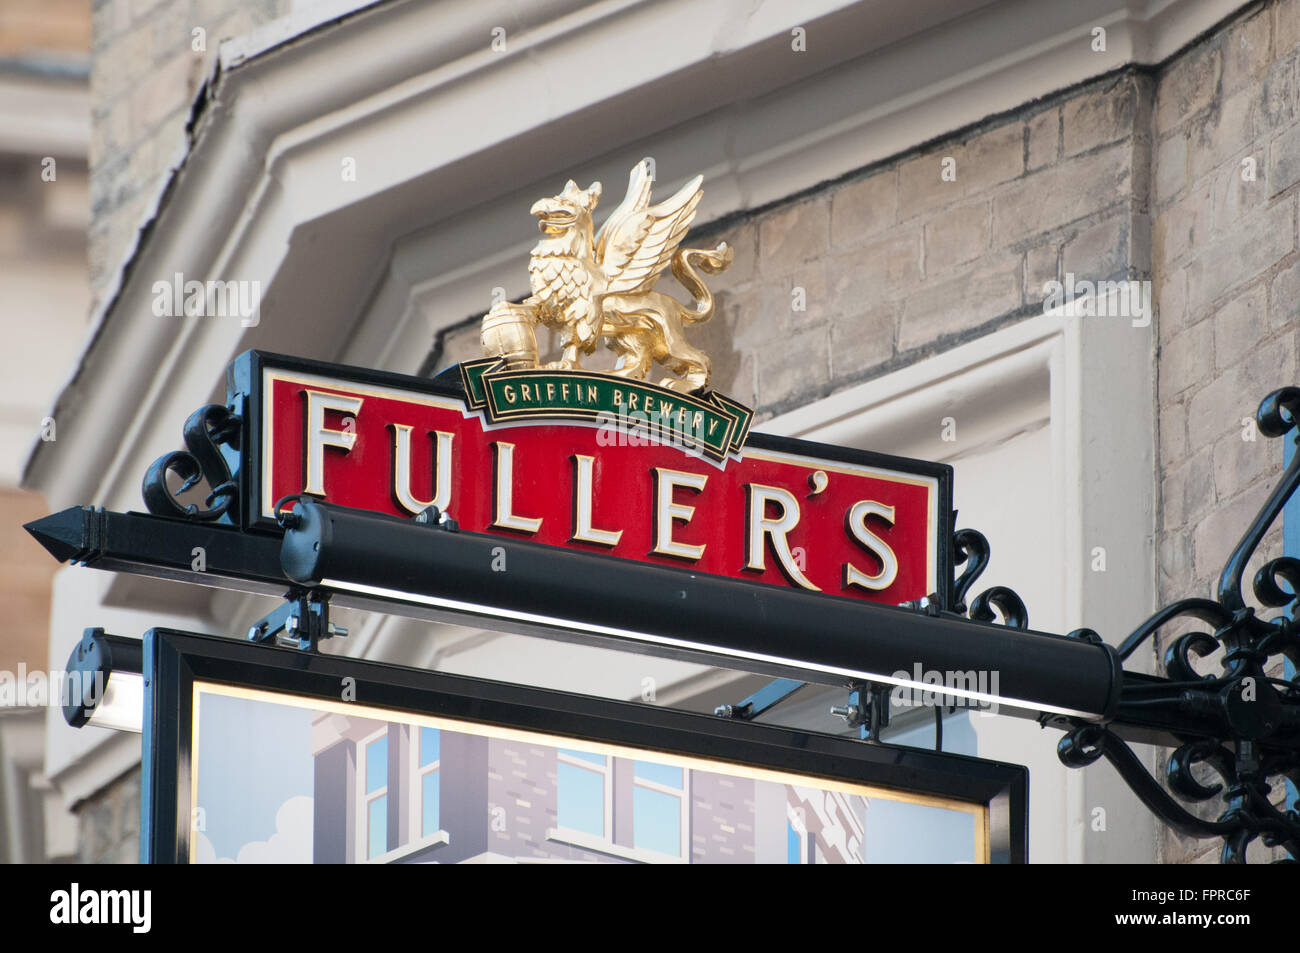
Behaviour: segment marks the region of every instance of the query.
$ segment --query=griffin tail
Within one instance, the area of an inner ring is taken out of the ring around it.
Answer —
[[[680,249],[674,256],[671,263],[671,269],[676,279],[695,300],[697,307],[693,310],[683,308],[680,313],[683,321],[689,323],[707,322],[713,315],[715,303],[712,293],[695,267],[707,274],[718,274],[727,269],[734,258],[734,249],[723,242],[713,250],[695,249]]]

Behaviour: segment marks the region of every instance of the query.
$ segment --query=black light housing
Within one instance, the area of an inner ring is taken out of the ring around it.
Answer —
[[[102,628],[87,628],[69,656],[66,671],[63,711],[65,719],[71,727],[80,728],[88,724],[122,730],[141,731],[143,709],[142,644],[137,640],[106,634]]]

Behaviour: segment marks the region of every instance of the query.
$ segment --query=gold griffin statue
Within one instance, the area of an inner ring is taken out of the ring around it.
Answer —
[[[701,197],[701,176],[694,177],[673,196],[657,205],[649,205],[652,184],[651,161],[645,158],[631,170],[627,195],[594,236],[592,213],[602,193],[599,181],[582,190],[570,179],[561,194],[535,202],[529,212],[538,218],[542,237],[531,251],[529,269],[532,294],[520,303],[500,302],[484,316],[481,335],[485,356],[502,358],[508,368],[538,368],[538,353],[534,329],[539,322],[558,332],[563,357],[548,369],[579,369],[581,356],[593,354],[602,337],[618,358],[613,374],[643,380],[655,362],[678,376],[661,379],[660,386],[687,393],[705,390],[712,374],[710,357],[686,341],[683,326],[708,321],[715,311],[714,297],[698,273],[717,274],[729,267],[735,252],[723,242],[711,250],[678,248],[693,220]],[[697,303],[690,309],[671,296],[652,290],[667,266]]]

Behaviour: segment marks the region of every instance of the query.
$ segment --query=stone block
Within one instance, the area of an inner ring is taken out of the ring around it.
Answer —
[[[971,261],[980,256],[987,248],[989,236],[989,204],[985,199],[975,203],[943,211],[928,222],[924,229],[924,267],[927,275],[939,274]]]
[[[1179,200],[1157,215],[1153,230],[1153,256],[1157,265],[1167,267],[1188,258],[1208,243],[1212,229],[1213,195],[1211,182],[1201,182],[1191,189]]]
[[[1185,457],[1188,449],[1187,434],[1186,408],[1183,403],[1169,401],[1163,381],[1160,385],[1158,422],[1160,461],[1162,467],[1173,466]]]
[[[998,317],[1017,310],[1022,305],[1021,288],[1022,263],[1019,256],[1001,256],[955,278],[937,282],[927,282],[907,298],[900,324],[898,350],[902,352],[931,344],[942,338],[972,330]]]
[[[1075,221],[1088,217],[1129,198],[1131,150],[1125,143],[1068,160],[1026,176],[1017,188],[999,193],[992,199],[992,246],[998,248],[1021,242]]]
[[[1266,286],[1262,280],[1242,294],[1221,306],[1213,317],[1215,365],[1218,370],[1223,370],[1241,360],[1260,346],[1266,346],[1269,333]]]
[[[1230,94],[1243,87],[1255,85],[1260,81],[1270,65],[1270,44],[1272,28],[1271,10],[1263,8],[1251,16],[1231,26],[1222,40],[1223,57],[1222,92]]]
[[[1268,146],[1269,153],[1267,177],[1267,187],[1271,198],[1290,188],[1300,181],[1300,123],[1273,137]]]
[[[1046,297],[1045,285],[1049,282],[1061,280],[1061,270],[1059,266],[1060,246],[1051,242],[1045,242],[1030,247],[1025,256],[1025,272],[1024,301],[1028,303],[1040,301]]]
[[[1127,277],[1129,261],[1129,222],[1126,214],[1122,213],[1082,229],[1064,244],[1062,259],[1062,271],[1067,274],[1072,273],[1079,279],[1096,280]]]
[[[1293,213],[1293,202],[1283,202],[1243,220],[1234,231],[1197,250],[1197,256],[1189,266],[1189,301],[1193,308],[1212,304],[1226,292],[1257,277],[1292,251],[1295,245]]]
[[[1015,121],[974,136],[965,144],[963,161],[959,159],[957,171],[957,184],[961,186],[964,195],[975,196],[996,185],[1015,179],[1023,174],[1025,158],[1025,125]]]
[[[1201,321],[1178,334],[1161,347],[1159,359],[1161,399],[1176,398],[1184,392],[1203,383],[1214,368],[1213,344],[1214,336],[1214,322],[1207,319]]]
[[[1242,154],[1253,146],[1255,139],[1255,128],[1261,94],[1258,88],[1252,87],[1215,101],[1213,107],[1191,121],[1188,127],[1189,178],[1194,182],[1209,174],[1224,163]]]
[[[827,270],[830,292],[840,313],[854,313],[862,307],[862,302],[896,297],[918,285],[921,274],[921,230],[908,229],[891,234],[860,249],[839,254],[828,261]]]
[[[1300,323],[1300,259],[1298,259],[1276,273],[1270,284],[1268,304],[1270,326],[1275,329]]]
[[[1163,207],[1185,187],[1187,180],[1187,138],[1176,132],[1159,142],[1156,148],[1155,159],[1155,203]]]
[[[781,347],[760,351],[756,354],[758,391],[764,408],[781,408],[824,394],[829,380],[830,368],[828,327],[822,326],[806,329],[785,338]]]
[[[1264,202],[1268,195],[1269,189],[1265,179],[1266,155],[1263,148],[1259,148],[1242,157],[1228,162],[1214,177],[1213,194],[1213,232],[1221,234],[1230,230],[1235,226],[1242,215],[1250,213]]]
[[[1156,301],[1156,318],[1160,342],[1167,341],[1188,324],[1187,303],[1187,278],[1185,269],[1181,268],[1165,276],[1162,281],[1153,287]]]
[[[1192,115],[1210,105],[1216,95],[1222,68],[1222,55],[1217,45],[1211,41],[1202,43],[1190,51],[1178,56],[1158,81],[1155,117],[1157,133],[1163,135]]]
[[[848,184],[833,194],[831,208],[831,241],[837,248],[858,245],[896,222],[898,207],[898,169],[890,168]]]
[[[799,202],[772,213],[761,222],[759,243],[761,259],[765,274],[771,275],[789,272],[802,263],[825,254],[829,245],[829,198],[817,198]]]
[[[952,143],[933,151],[901,163],[898,170],[898,218],[900,222],[959,201],[963,195],[966,152],[962,144]],[[944,159],[953,159],[953,180],[943,179]]]
[[[1274,54],[1276,59],[1281,59],[1300,46],[1300,0],[1281,0],[1273,6],[1275,35]]]
[[[1066,158],[1130,137],[1133,133],[1137,109],[1138,90],[1132,76],[1124,76],[1104,87],[1071,99],[1063,105],[1063,151]]]
[[[837,383],[858,378],[865,372],[888,361],[893,357],[897,322],[901,307],[898,303],[885,302],[868,307],[860,313],[843,316],[835,320],[831,327],[830,361],[831,367],[831,380]]]
[[[1275,454],[1273,443],[1258,435],[1254,441],[1243,439],[1241,432],[1225,434],[1215,445],[1213,451],[1213,474],[1215,489],[1219,499],[1228,499],[1260,480],[1277,475],[1281,470],[1280,448]],[[1239,531],[1239,536],[1246,528],[1244,523]]]
[[[1034,171],[1040,169],[1057,161],[1060,152],[1061,132],[1061,113],[1058,107],[1043,112],[1032,118],[1026,123],[1026,171]]]

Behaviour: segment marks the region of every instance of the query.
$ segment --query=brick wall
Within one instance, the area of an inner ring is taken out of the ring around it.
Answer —
[[[140,849],[141,769],[137,767],[82,802],[76,808],[79,824],[79,853],[76,861],[82,863],[138,863]]]
[[[691,863],[749,864],[755,862],[755,783],[752,779],[732,777],[700,771],[691,772]]]
[[[1300,322],[1300,257],[1296,237],[1300,168],[1300,125],[1297,121],[1297,62],[1300,57],[1300,1],[1255,4],[1226,28],[1180,55],[1158,75],[1154,128],[1156,139],[1153,251],[1160,348],[1157,385],[1159,436],[1159,602],[1209,593],[1227,557],[1281,473],[1281,441],[1256,436],[1248,423],[1263,396],[1277,387],[1296,383]],[[1217,856],[1218,842],[1189,840],[1165,831],[1163,853],[1165,861],[1212,860]],[[1261,559],[1281,555],[1280,525],[1269,536],[1245,576],[1248,583]],[[1200,813],[1213,817],[1223,809],[1217,797]],[[1166,632],[1165,642],[1190,628],[1184,625]]]
[[[144,214],[157,194],[161,178],[183,140],[190,107],[200,84],[208,77],[220,39],[240,36],[288,12],[291,0],[97,0],[94,7],[91,91],[93,132],[90,150],[92,222],[89,253],[92,291],[98,301],[118,270]]]

